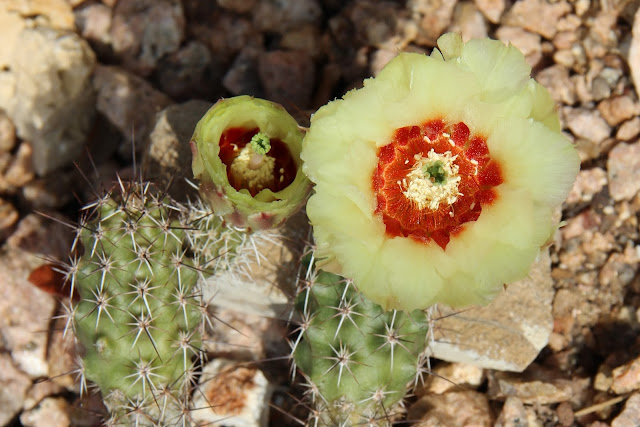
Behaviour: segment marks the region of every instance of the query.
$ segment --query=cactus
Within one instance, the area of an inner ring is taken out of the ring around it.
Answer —
[[[424,311],[416,310],[410,313],[395,310],[386,312],[378,305],[368,300],[354,288],[353,282],[334,274],[318,270],[311,264],[296,300],[296,307],[301,317],[298,337],[292,344],[294,360],[305,379],[309,394],[315,409],[312,413],[310,425],[333,426],[370,425],[375,426],[391,425],[394,406],[402,401],[410,386],[422,372],[429,329],[429,318]]]
[[[192,386],[194,367],[192,360],[200,352],[202,317],[206,309],[200,300],[197,286],[198,274],[184,246],[188,229],[184,210],[169,199],[151,195],[150,184],[122,183],[86,209],[89,215],[78,230],[84,253],[67,271],[72,293],[76,289],[82,299],[72,308],[77,339],[82,346],[82,374],[100,388],[111,414],[111,424],[124,425],[166,422],[181,417]]]

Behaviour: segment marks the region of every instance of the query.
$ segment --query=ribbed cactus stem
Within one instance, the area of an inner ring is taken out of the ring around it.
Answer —
[[[322,426],[391,425],[394,406],[402,400],[421,371],[428,339],[429,319],[425,312],[418,310],[408,313],[394,310],[385,312],[380,306],[370,301],[357,291],[352,282],[337,275],[321,271],[311,265],[296,300],[296,307],[300,315],[299,335],[292,344],[294,360],[305,379],[309,394],[314,404],[313,424]]]

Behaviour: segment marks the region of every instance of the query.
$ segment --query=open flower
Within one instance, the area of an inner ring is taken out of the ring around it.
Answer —
[[[197,124],[191,143],[193,158],[192,166],[195,178],[200,180],[200,192],[210,204],[215,214],[221,216],[233,226],[255,230],[268,229],[279,225],[304,205],[310,190],[310,183],[301,170],[300,152],[303,133],[295,121],[282,106],[268,101],[248,96],[239,96],[218,101]]]
[[[304,170],[316,186],[307,206],[323,268],[353,279],[360,291],[385,308],[411,309],[423,308],[439,302],[456,307],[488,302],[506,284],[524,277],[543,244],[548,241],[557,226],[551,220],[553,210],[561,204],[572,185],[579,168],[579,158],[574,148],[561,134],[555,106],[548,92],[529,77],[530,69],[521,53],[514,47],[487,39],[463,42],[458,34],[444,34],[430,57],[411,53],[400,53],[373,79],[365,80],[363,89],[355,90],[316,111],[303,144]]]

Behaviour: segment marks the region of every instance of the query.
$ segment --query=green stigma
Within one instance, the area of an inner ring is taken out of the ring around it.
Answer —
[[[269,152],[270,148],[271,148],[270,141],[269,137],[265,133],[259,132],[253,136],[250,142],[251,149],[258,154],[264,155]]]
[[[442,185],[446,183],[447,175],[446,171],[444,170],[444,166],[442,161],[438,160],[425,166],[424,164],[423,171],[425,177],[430,179],[433,184]]]

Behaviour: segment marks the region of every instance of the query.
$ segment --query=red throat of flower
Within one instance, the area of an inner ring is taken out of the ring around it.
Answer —
[[[233,127],[225,130],[222,134],[219,142],[220,150],[220,159],[227,167],[227,177],[232,187],[238,191],[246,188],[253,197],[263,189],[267,188],[274,192],[281,191],[294,181],[296,174],[296,166],[289,150],[284,142],[275,138],[270,140],[270,151],[264,155],[265,160],[270,160],[271,164],[266,173],[258,179],[252,179],[250,174],[245,173],[247,167],[251,168],[250,162],[246,165],[236,161],[244,154],[243,152],[254,136],[260,132],[258,128],[249,128]]]
[[[490,157],[485,137],[472,134],[464,122],[448,123],[441,119],[426,121],[422,126],[409,126],[397,129],[390,143],[380,148],[378,152],[378,163],[372,178],[374,191],[377,197],[376,213],[381,215],[386,228],[386,234],[391,237],[408,237],[425,244],[433,241],[445,250],[452,235],[461,232],[465,223],[477,220],[484,206],[491,204],[498,197],[494,187],[503,182],[500,165]]]

